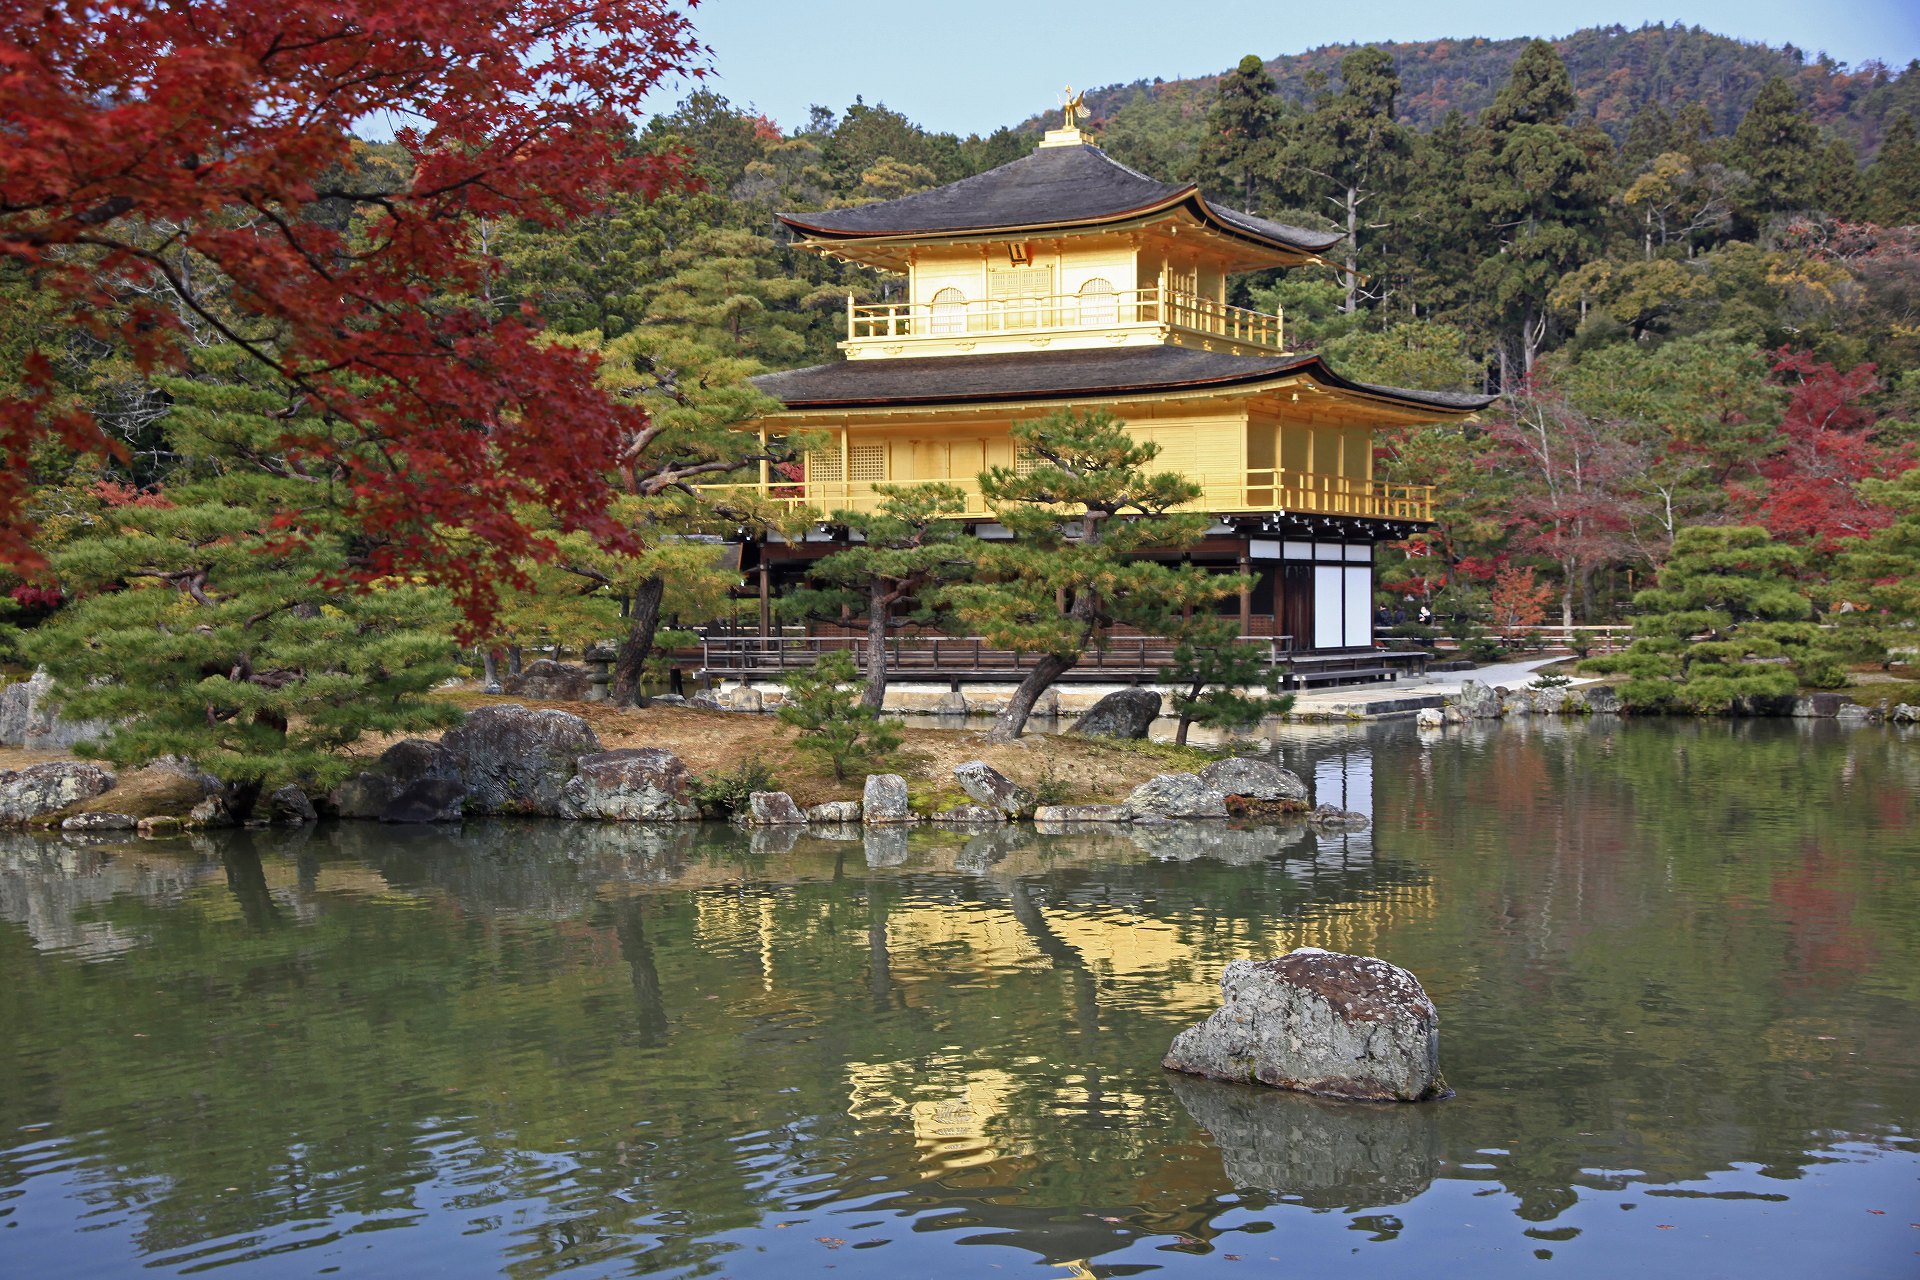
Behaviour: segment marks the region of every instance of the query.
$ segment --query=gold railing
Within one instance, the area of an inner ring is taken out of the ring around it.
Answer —
[[[1061,294],[999,299],[974,299],[952,302],[857,305],[849,298],[847,309],[848,341],[959,339],[977,335],[1026,333],[1068,329],[1104,330],[1140,326],[1166,326],[1202,335],[1274,350],[1284,350],[1282,316],[1224,304],[1195,294],[1152,287],[1099,294]]]
[[[1202,486],[1202,495],[1190,508],[1216,513],[1253,512],[1293,512],[1321,515],[1343,515],[1395,520],[1432,521],[1432,485],[1405,485],[1275,469],[1264,469],[1235,473],[1194,475],[1187,477]],[[768,500],[792,510],[810,509],[826,516],[836,511],[869,512],[877,509],[885,499],[872,482],[813,479],[703,486],[703,492],[719,497],[731,494]],[[960,518],[990,518],[992,513],[981,494],[976,476],[949,478],[919,477],[916,482],[929,483],[935,480],[961,489],[966,499]]]

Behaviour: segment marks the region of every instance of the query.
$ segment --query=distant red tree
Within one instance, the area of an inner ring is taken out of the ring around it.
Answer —
[[[1868,502],[1857,488],[1861,479],[1894,477],[1916,464],[1911,449],[1889,447],[1874,440],[1878,415],[1864,402],[1882,386],[1872,364],[1861,364],[1843,372],[1803,351],[1776,351],[1773,376],[1792,391],[1778,431],[1779,446],[1757,465],[1762,484],[1734,488],[1733,499],[1780,540],[1829,552],[1845,539],[1859,538],[1889,524],[1893,512]]]
[[[492,608],[485,567],[501,572],[545,545],[519,512],[547,509],[560,527],[620,538],[606,515],[606,476],[646,416],[596,388],[591,358],[542,341],[535,314],[497,315],[482,294],[492,263],[475,233],[482,221],[525,218],[547,226],[581,216],[614,192],[652,194],[684,179],[681,156],[641,154],[623,143],[648,92],[704,55],[683,17],[661,0],[77,0],[0,9],[0,253],[61,306],[68,321],[125,343],[147,371],[178,361],[186,323],[247,351],[286,388],[289,457],[364,530],[364,557],[342,571],[367,581],[404,569],[448,584],[472,618]],[[0,397],[0,563],[30,570],[39,562],[24,513],[29,449],[49,436],[90,451],[108,447],[91,416],[59,399],[50,360],[38,351],[26,359],[20,393]],[[356,162],[352,131],[367,121],[390,128],[412,161],[398,174]]]

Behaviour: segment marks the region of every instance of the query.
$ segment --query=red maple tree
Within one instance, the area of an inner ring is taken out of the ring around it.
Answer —
[[[1806,352],[1783,349],[1775,353],[1774,378],[1790,388],[1790,398],[1778,430],[1778,447],[1757,465],[1763,485],[1734,488],[1732,498],[1780,540],[1830,553],[1842,540],[1862,537],[1890,523],[1894,512],[1865,500],[1858,486],[1863,479],[1895,477],[1916,464],[1911,449],[1885,446],[1874,439],[1878,416],[1865,401],[1882,387],[1872,364],[1862,363],[1844,372]]]
[[[607,479],[624,445],[646,428],[644,412],[597,389],[591,357],[544,341],[532,311],[500,315],[482,296],[490,261],[475,232],[486,220],[527,219],[549,226],[585,214],[614,192],[651,194],[686,179],[683,157],[642,153],[624,142],[646,94],[672,73],[702,74],[704,54],[684,18],[660,0],[69,0],[0,9],[0,254],[60,305],[66,322],[124,343],[147,371],[178,362],[186,322],[242,349],[285,390],[288,464],[363,530],[365,553],[342,573],[366,582],[405,569],[448,585],[473,619],[492,609],[485,568],[513,577],[513,562],[546,546],[520,512],[544,508],[557,526],[621,540],[606,513]],[[0,394],[0,563],[31,570],[38,561],[25,512],[28,450],[50,436],[86,451],[110,447],[90,415],[61,401],[47,355],[32,353],[15,395]],[[399,174],[357,163],[352,134],[367,123],[392,130],[412,162]],[[300,517],[284,514],[287,536],[299,537]]]

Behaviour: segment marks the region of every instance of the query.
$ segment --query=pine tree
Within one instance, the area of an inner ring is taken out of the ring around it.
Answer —
[[[1207,117],[1206,140],[1201,161],[1237,189],[1239,202],[1250,211],[1256,207],[1256,197],[1269,182],[1275,169],[1282,122],[1287,112],[1287,104],[1278,96],[1273,78],[1257,55],[1249,54],[1240,61],[1235,70],[1221,77]]]
[[[811,586],[790,593],[782,602],[783,612],[795,617],[824,619],[863,615],[866,621],[866,685],[862,704],[876,713],[883,708],[888,682],[888,642],[896,610],[905,602],[920,599],[925,614],[926,596],[945,579],[968,566],[964,529],[954,518],[965,510],[966,496],[958,487],[941,483],[912,486],[875,485],[883,500],[873,512],[835,511],[828,519],[859,538],[857,544],[822,559],[810,571]]]
[[[1733,135],[1730,160],[1754,181],[1747,201],[1750,212],[1757,214],[1806,209],[1814,203],[1821,163],[1818,129],[1805,111],[1789,81],[1776,75],[1765,82]]]
[[[1722,712],[1756,700],[1791,697],[1800,683],[1829,686],[1844,682],[1832,640],[1813,621],[1812,603],[1791,578],[1802,559],[1794,549],[1774,542],[1764,529],[1749,527],[1693,527],[1680,532],[1655,587],[1637,594],[1634,639],[1627,652],[1581,663],[1584,671],[1625,673],[1631,677],[1620,692],[1627,706],[1648,710],[1677,708],[1698,712]]]
[[[1158,673],[1158,682],[1173,689],[1171,702],[1178,721],[1175,743],[1185,745],[1191,725],[1223,730],[1247,728],[1269,715],[1284,715],[1293,705],[1293,695],[1278,695],[1281,677],[1262,646],[1239,642],[1237,622],[1216,617],[1198,616],[1174,629],[1175,648],[1169,665]]]
[[[1859,485],[1867,499],[1895,514],[1890,524],[1851,544],[1838,559],[1834,593],[1850,607],[1832,615],[1849,648],[1866,659],[1885,664],[1895,649],[1912,650],[1920,623],[1920,466],[1889,480],[1867,479]]]
[[[1511,360],[1517,354],[1522,370],[1530,372],[1549,335],[1548,293],[1563,276],[1584,261],[1596,249],[1601,191],[1609,147],[1605,136],[1589,126],[1578,129],[1566,123],[1577,103],[1565,64],[1550,44],[1536,39],[1516,61],[1510,79],[1481,120],[1476,144],[1467,157],[1468,184],[1474,212],[1479,215],[1483,256],[1474,273],[1503,335],[1500,349],[1504,385],[1512,385]]]
[[[1198,567],[1163,565],[1138,556],[1149,550],[1179,549],[1203,536],[1209,517],[1175,512],[1201,495],[1200,487],[1175,474],[1145,471],[1159,451],[1156,444],[1134,440],[1114,416],[1098,409],[1083,414],[1065,410],[1011,427],[1016,449],[1032,458],[1032,468],[992,467],[980,477],[983,495],[1013,539],[977,544],[978,578],[949,588],[947,595],[953,613],[992,644],[1038,657],[987,735],[994,742],[1018,738],[1038,697],[1122,622],[1151,631],[1166,631],[1183,609],[1218,598],[1223,588]]]
[[[1862,211],[1867,220],[1886,227],[1911,225],[1920,221],[1920,142],[1912,116],[1901,112],[1895,116],[1880,147],[1877,157],[1865,176]]]
[[[1394,181],[1409,149],[1407,134],[1394,120],[1400,84],[1391,56],[1378,49],[1362,48],[1346,55],[1340,63],[1341,89],[1318,93],[1312,112],[1297,121],[1280,158],[1287,176],[1313,204],[1331,204],[1335,222],[1345,228],[1344,310],[1350,315],[1358,309],[1361,293],[1359,263],[1362,241],[1384,223],[1367,221],[1385,188]]]
[[[837,781],[845,782],[849,768],[858,765],[864,768],[879,763],[902,743],[902,730],[897,723],[880,719],[876,711],[860,704],[849,686],[858,676],[852,652],[843,649],[824,652],[811,668],[786,677],[786,700],[776,713],[780,720],[801,730],[796,747],[827,757]]]
[[[426,695],[454,673],[453,611],[445,593],[396,579],[356,589],[350,575],[361,543],[345,520],[312,499],[327,477],[308,473],[282,449],[285,401],[273,393],[233,383],[168,379],[161,384],[174,401],[167,425],[181,464],[166,486],[108,511],[109,529],[70,543],[54,557],[59,580],[78,599],[31,634],[25,652],[55,675],[67,713],[116,725],[97,752],[126,767],[166,756],[182,756],[228,784],[226,803],[235,816],[247,817],[263,790],[289,783],[320,790],[344,777],[352,765],[339,751],[367,734],[395,734],[451,724],[459,711]],[[214,348],[198,358],[229,377],[238,353]]]

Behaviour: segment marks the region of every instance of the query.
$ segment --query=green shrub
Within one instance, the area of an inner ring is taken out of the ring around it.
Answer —
[[[811,668],[787,676],[787,701],[777,710],[778,719],[801,730],[795,747],[827,757],[837,781],[845,782],[850,767],[868,768],[881,762],[902,743],[902,730],[896,723],[880,719],[875,711],[860,704],[859,690],[853,685],[859,674],[851,651],[834,650],[823,653]]]
[[[771,768],[759,756],[751,756],[727,770],[714,771],[702,776],[693,783],[696,800],[704,811],[729,816],[747,809],[750,795],[755,792],[778,790],[777,780]]]

